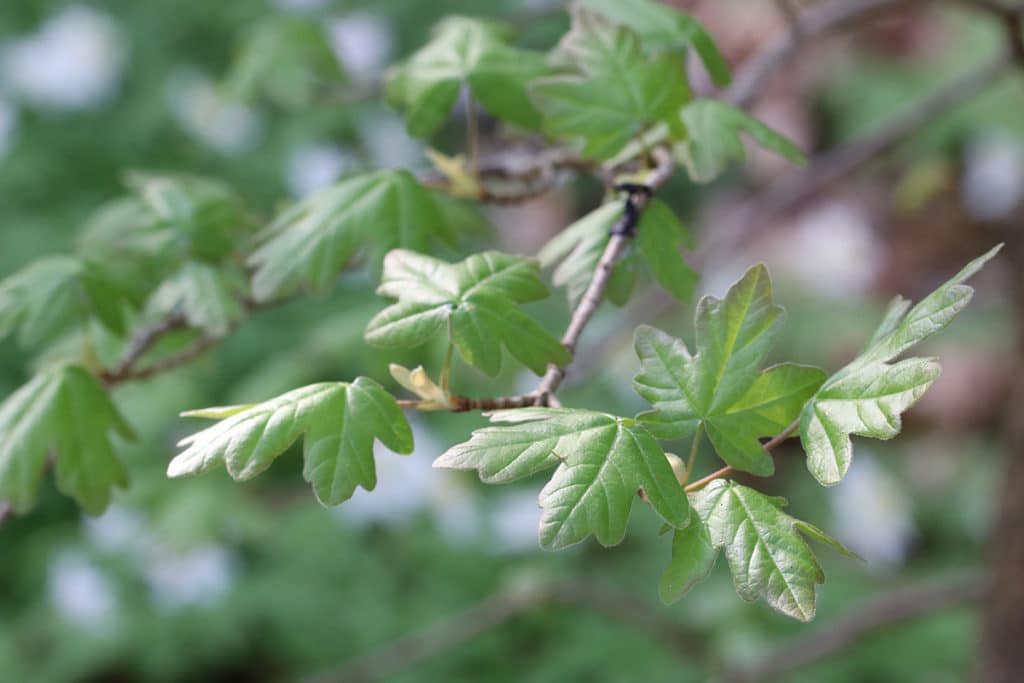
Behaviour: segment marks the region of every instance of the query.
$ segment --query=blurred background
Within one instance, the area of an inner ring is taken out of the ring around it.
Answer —
[[[439,347],[397,357],[363,345],[362,327],[382,305],[366,276],[348,275],[330,297],[304,299],[257,315],[215,350],[176,372],[117,389],[116,399],[143,438],[123,449],[132,483],[100,518],[86,517],[47,480],[39,507],[0,528],[0,680],[23,682],[385,680],[408,681],[702,681],[721,671],[757,664],[783,643],[828,625],[887,591],[984,570],[1001,505],[1004,459],[1024,295],[1016,292],[1024,200],[1024,80],[1006,71],[920,113],[920,106],[1005,49],[1001,21],[965,3],[917,2],[855,22],[803,46],[759,85],[751,109],[809,151],[811,175],[763,152],[707,188],[678,178],[663,192],[696,235],[702,291],[719,294],[752,263],[767,262],[789,317],[775,357],[838,369],[860,348],[895,293],[918,299],[997,241],[1011,247],[978,277],[976,301],[923,352],[942,357],[943,376],[905,420],[904,434],[894,442],[855,441],[856,461],[843,484],[825,492],[807,475],[797,446],[778,451],[779,474],[761,487],[790,499],[791,513],[827,529],[866,559],[861,564],[820,549],[826,573],[816,622],[806,626],[737,599],[723,560],[707,582],[671,608],[657,603],[657,582],[670,554],[653,513],[636,505],[626,542],[608,551],[591,542],[554,555],[536,546],[538,481],[487,490],[468,475],[430,469],[431,459],[483,422],[478,415],[413,416],[417,450],[409,459],[378,454],[379,487],[329,511],[319,506],[302,480],[299,456],[283,457],[261,479],[239,486],[221,472],[173,482],[163,476],[175,442],[195,427],[176,413],[194,407],[261,400],[307,382],[365,375],[387,380],[387,362],[439,364]],[[263,220],[285,203],[352,172],[378,167],[425,167],[424,144],[407,136],[401,117],[377,97],[384,67],[424,43],[435,20],[452,12],[501,17],[516,27],[518,44],[545,50],[569,27],[562,5],[544,1],[309,0],[7,0],[0,4],[0,277],[45,254],[69,252],[95,209],[121,194],[126,170],[188,171],[227,179]],[[984,607],[957,605],[873,632],[833,655],[780,675],[788,681],[961,681],[977,662]],[[607,304],[584,337],[580,369],[565,386],[564,403],[627,412],[643,408],[628,382],[636,370],[630,335],[641,320],[689,336],[693,308],[674,306],[652,289],[640,291],[621,311]],[[791,31],[785,9],[815,11],[821,3],[706,0],[675,3],[703,21],[736,69]],[[488,209],[496,240],[507,250],[532,254],[557,231],[601,201],[600,183],[581,177],[521,206]],[[9,340],[0,344],[0,396],[25,382],[32,355]],[[288,59],[319,46],[317,87],[298,87]],[[566,305],[560,292],[534,310],[553,331],[564,325]],[[460,367],[455,385],[469,395],[501,393],[481,376]],[[451,154],[461,149],[461,109],[432,145]],[[536,599],[538,588],[564,582],[575,588],[556,604]],[[871,136],[914,110],[920,118],[881,142]],[[484,120],[484,152],[500,147],[497,126]],[[505,389],[533,386],[506,363]],[[708,78],[694,70],[695,87],[709,92]],[[298,21],[314,33],[277,31]],[[428,629],[426,639],[400,640]],[[706,451],[699,467],[715,466]]]

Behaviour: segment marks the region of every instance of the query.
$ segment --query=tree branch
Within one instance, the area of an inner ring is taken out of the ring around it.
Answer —
[[[976,571],[959,576],[925,585],[914,585],[893,591],[874,599],[859,609],[806,635],[792,639],[752,664],[727,673],[722,679],[730,683],[751,683],[772,679],[806,666],[841,651],[866,637],[877,636],[879,630],[939,611],[976,603],[991,592],[991,581],[986,573]]]

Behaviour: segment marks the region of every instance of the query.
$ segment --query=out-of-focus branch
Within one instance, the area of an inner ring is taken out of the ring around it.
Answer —
[[[652,605],[609,587],[574,580],[514,586],[496,592],[460,613],[432,625],[423,630],[388,643],[374,651],[350,661],[339,670],[310,678],[306,683],[365,683],[387,679],[420,663],[448,651],[521,616],[550,606],[573,606],[597,612],[622,625],[645,632],[663,644],[670,651],[686,660],[699,661],[704,659],[706,637],[665,616]]]
[[[985,572],[976,571],[929,584],[905,587],[874,599],[857,610],[804,636],[795,638],[747,667],[729,672],[722,678],[729,683],[749,683],[771,680],[840,652],[863,638],[880,635],[883,629],[940,611],[978,603],[991,592],[991,580]]]

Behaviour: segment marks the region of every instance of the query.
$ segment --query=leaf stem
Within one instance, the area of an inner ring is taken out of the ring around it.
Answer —
[[[467,138],[466,142],[469,161],[469,166],[474,180],[479,180],[479,135],[478,114],[475,100],[471,92],[467,90],[466,97]]]
[[[440,384],[442,392],[446,395],[449,395],[450,377],[454,347],[454,343],[450,340],[449,340],[440,378]],[[451,324],[449,320],[449,327]]]
[[[689,493],[699,490],[715,480],[723,477],[735,471],[732,466],[728,465],[684,487],[685,493]],[[800,419],[798,418],[781,432],[763,445],[764,450],[769,453],[776,448],[791,436],[799,429],[800,423]]]
[[[689,482],[692,472],[696,457],[703,434],[704,424],[700,422],[694,435],[685,471],[684,480],[684,485]]]

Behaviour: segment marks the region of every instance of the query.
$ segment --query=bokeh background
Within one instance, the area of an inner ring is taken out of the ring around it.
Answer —
[[[698,681],[771,652],[780,642],[828,625],[885,591],[982,569],[1001,494],[1004,425],[1017,353],[1013,261],[1003,256],[978,277],[976,301],[924,351],[942,357],[944,375],[906,419],[904,436],[892,442],[858,441],[851,475],[835,490],[821,490],[806,473],[797,447],[778,451],[779,474],[762,487],[789,498],[792,513],[831,531],[866,560],[861,564],[820,549],[828,580],[820,590],[818,622],[806,626],[737,599],[723,561],[707,582],[671,608],[657,603],[657,581],[670,553],[653,514],[637,505],[623,546],[606,551],[591,541],[556,555],[536,547],[538,481],[487,489],[468,476],[430,469],[431,459],[483,422],[478,415],[415,417],[416,453],[408,459],[379,454],[380,487],[331,510],[320,508],[301,479],[299,457],[282,457],[262,479],[239,486],[220,473],[170,482],[163,475],[176,441],[195,427],[175,415],[187,408],[261,400],[307,382],[365,374],[386,380],[389,361],[439,363],[440,348],[396,357],[364,346],[361,329],[381,305],[366,278],[348,275],[333,294],[261,312],[217,349],[178,371],[118,389],[116,399],[144,438],[123,448],[132,481],[102,517],[86,517],[47,483],[39,508],[0,527],[0,679],[13,682],[236,681],[349,680],[375,673],[397,681]],[[407,137],[400,116],[377,97],[384,67],[423,43],[437,18],[455,12],[507,18],[526,47],[548,48],[569,25],[560,5],[539,0],[415,2],[411,0],[7,0],[0,4],[0,277],[45,254],[68,252],[95,208],[122,193],[126,170],[186,171],[225,178],[263,218],[285,202],[352,172],[383,166],[424,167],[423,143]],[[719,294],[752,263],[767,262],[789,317],[775,357],[837,369],[860,347],[895,293],[918,298],[996,242],[1021,240],[1024,190],[1024,79],[1008,77],[917,129],[855,172],[784,207],[772,202],[795,169],[761,151],[712,186],[696,187],[678,177],[664,192],[697,236],[702,291]],[[808,45],[764,86],[753,110],[817,157],[867,134],[1003,48],[1003,27],[984,13],[942,3],[918,3]],[[960,681],[971,671],[980,635],[980,609],[956,607],[886,628],[783,678],[794,681]],[[621,411],[642,408],[632,391],[631,329],[642,320],[689,335],[693,308],[673,306],[654,291],[640,291],[623,310],[607,305],[583,338],[582,367],[566,386],[565,403]],[[288,76],[254,94],[239,86],[239,54],[263,26],[297,18],[314,20],[326,37],[337,80],[311,94],[291,91]],[[496,240],[507,250],[529,253],[601,199],[599,183],[579,178],[528,204],[489,210]],[[679,2],[705,23],[735,66],[789,29],[776,4],[765,0]],[[501,613],[502,601],[563,580],[579,588],[577,599]],[[0,396],[25,382],[33,354],[8,340],[0,344]],[[449,635],[469,622],[471,637],[416,662],[418,642],[395,641],[428,628]],[[467,395],[501,392],[464,367],[454,378]],[[535,310],[553,331],[566,319],[561,295]],[[450,153],[461,147],[460,112],[433,145]],[[530,377],[508,372],[499,380],[505,389],[532,386]],[[496,127],[485,120],[484,151],[498,146]]]

